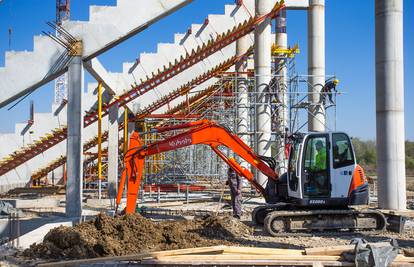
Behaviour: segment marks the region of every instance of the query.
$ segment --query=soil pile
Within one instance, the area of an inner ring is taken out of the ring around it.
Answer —
[[[221,244],[230,245],[238,239],[250,233],[249,227],[231,217],[218,217],[210,215],[205,217],[186,221],[160,222],[154,222],[137,214],[126,215],[114,218],[101,214],[93,220],[71,227],[62,226],[51,230],[45,237],[43,242],[39,244],[34,244],[28,249],[23,252],[24,257],[37,258],[71,259],[123,255],[149,251],[154,251],[195,247],[216,245]]]
[[[221,239],[229,239],[227,238],[235,239],[249,236],[253,233],[252,229],[238,220],[229,215],[225,216],[217,217],[219,216],[212,216],[210,215],[200,219],[200,223],[202,227],[199,232],[204,236]]]

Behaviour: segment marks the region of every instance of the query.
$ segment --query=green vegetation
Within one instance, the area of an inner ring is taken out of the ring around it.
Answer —
[[[353,142],[354,147],[358,163],[363,167],[367,174],[371,175],[375,175],[376,167],[376,145],[374,141],[363,141],[357,138],[353,138],[352,142]],[[405,141],[406,157],[406,169],[407,175],[414,175],[414,142],[410,141]]]

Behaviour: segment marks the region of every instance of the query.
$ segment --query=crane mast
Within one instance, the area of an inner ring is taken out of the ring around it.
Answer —
[[[67,72],[59,77],[55,80],[54,97],[54,104],[59,105],[61,105],[63,101],[66,101],[67,97],[67,79],[68,81]],[[64,21],[69,20],[70,16],[70,0],[56,0],[56,25],[61,26]],[[59,37],[59,33],[57,31],[55,36]]]

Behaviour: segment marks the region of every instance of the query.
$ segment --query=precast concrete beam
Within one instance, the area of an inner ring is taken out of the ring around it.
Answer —
[[[118,89],[116,82],[111,75],[100,62],[97,58],[94,58],[89,61],[85,62],[84,65],[85,69],[98,81],[102,81],[102,85],[105,89],[109,90],[111,95],[117,95],[121,93],[117,91],[117,87]]]
[[[174,34],[174,44],[159,44],[157,48],[157,52],[153,54],[143,53],[139,56],[139,63],[132,64],[128,64],[126,69],[124,69],[125,79],[131,84],[135,82],[139,83],[146,80],[165,66],[172,64],[177,60],[189,54],[194,50],[209,42],[220,34],[224,33],[250,18],[250,14],[254,14],[254,0],[246,0],[244,4],[246,8],[240,8],[235,5],[225,5],[225,15],[209,15],[204,24],[192,24],[186,33],[178,34]],[[235,44],[231,44],[215,53],[181,73],[175,76],[162,84],[152,91],[145,93],[145,97],[140,97],[128,104],[130,109],[138,102],[141,108],[147,106],[161,97],[167,95],[175,85],[185,84],[190,81],[195,77],[206,72],[226,60],[235,55]]]
[[[376,82],[376,132],[378,191],[378,204],[380,208],[396,210],[406,210],[406,181],[405,158],[405,139],[404,116],[404,68],[403,45],[403,0],[375,0],[375,30]]]
[[[325,83],[325,0],[309,0],[308,19],[308,74],[309,76],[308,81],[309,85],[308,89],[309,95],[308,97],[310,105],[308,111],[308,130],[311,131],[321,132],[325,131],[325,109],[322,102],[321,93],[322,88]]]
[[[235,5],[225,5],[225,15],[209,15],[206,23],[202,24],[192,24],[190,33],[175,35],[175,43],[169,44],[159,44],[157,54],[145,54],[141,60],[146,68],[146,74],[134,75],[139,84],[140,79],[146,80],[146,76],[162,68],[161,62],[164,64],[168,64],[185,55],[200,46],[208,42],[219,34],[228,30],[250,18],[250,14],[254,14],[254,0],[247,0],[243,3],[246,8],[240,8]],[[231,57],[235,55],[235,44],[231,44],[220,51],[210,56],[186,72],[171,79],[156,90],[158,92],[153,92],[151,98],[147,93],[138,101],[130,106],[131,110],[139,111],[139,109],[147,106],[175,89],[175,85],[182,85],[191,80],[196,76],[209,70]],[[125,63],[123,74],[107,72],[97,59],[92,59],[84,65],[97,79],[104,81],[103,85],[107,90],[105,92],[115,93],[118,95],[130,89],[130,85],[135,81],[131,74],[136,74],[135,71],[126,75],[135,63]],[[35,167],[29,167],[38,165],[40,164],[31,164],[39,159],[43,163],[48,160],[41,155],[29,161],[30,165],[25,164],[6,174],[11,177],[16,170],[19,176],[23,176],[28,177]],[[88,92],[83,101],[83,111],[87,110],[94,109],[96,100],[95,87],[88,85]],[[96,127],[91,126],[84,129],[83,137],[87,140],[96,135]],[[52,148],[44,153],[49,158],[55,158],[65,153],[65,149],[60,149],[58,153],[54,156],[48,152],[56,150]],[[207,87],[215,82],[215,78],[197,86],[194,90],[199,90]],[[40,39],[47,42],[42,47],[42,52],[48,46],[51,40],[45,37]],[[180,102],[184,98],[182,97],[170,102],[170,106],[176,102]],[[167,106],[164,106],[155,112],[164,112]],[[35,42],[35,50],[40,49],[39,42]],[[58,117],[66,116],[66,112],[61,112]],[[65,121],[67,118],[59,118],[59,122]],[[249,40],[250,44],[254,43],[250,35]],[[43,133],[47,133],[55,127],[49,127],[49,131]],[[137,69],[141,68],[138,63]],[[30,140],[35,140],[39,138],[33,138]],[[61,145],[66,146],[62,141]],[[12,61],[7,61],[8,65]],[[40,64],[41,60],[36,61]],[[104,119],[103,123],[108,122]],[[150,63],[146,62],[148,59]]]
[[[290,10],[306,10],[309,6],[309,1],[311,0],[286,0],[284,1],[285,9]]]
[[[256,148],[258,155],[271,157],[271,118],[270,99],[269,84],[271,80],[271,46],[272,42],[271,37],[271,18],[266,18],[256,26],[254,34],[255,40],[255,48],[254,52],[256,87],[255,93],[256,117]],[[275,0],[256,0],[256,16],[263,16],[271,11],[275,4]],[[267,183],[267,176],[259,172],[258,173],[256,179],[259,184],[264,185]]]
[[[83,60],[87,61],[93,58],[115,46],[134,35],[142,31],[152,24],[192,1],[190,0],[169,0],[139,1],[118,0],[116,6],[91,6],[89,14],[90,21],[64,21],[62,27],[71,35],[78,39],[83,41]],[[6,52],[5,67],[0,69],[0,89],[3,93],[0,96],[0,107],[4,106],[35,89],[58,77],[62,74],[67,71],[67,66],[56,63],[63,53],[65,49],[55,42],[50,38],[46,36],[35,36],[34,41],[34,47],[33,51],[16,52]]]

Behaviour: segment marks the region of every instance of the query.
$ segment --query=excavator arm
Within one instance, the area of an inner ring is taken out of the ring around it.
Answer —
[[[134,132],[131,136],[129,149],[124,158],[125,166],[121,178],[117,198],[117,207],[120,203],[126,181],[128,180],[126,213],[131,213],[135,212],[137,198],[141,181],[145,161],[145,157],[160,153],[174,150],[192,145],[202,144],[207,145],[238,174],[244,177],[264,196],[266,196],[264,188],[254,180],[254,176],[249,170],[244,168],[233,158],[229,158],[219,150],[219,146],[225,146],[270,178],[274,180],[278,180],[278,174],[264,162],[264,158],[257,155],[240,138],[223,127],[209,120],[203,120],[192,122],[179,125],[156,128],[150,132],[162,132],[174,130],[190,128],[187,131],[147,145],[143,145],[138,133]]]

